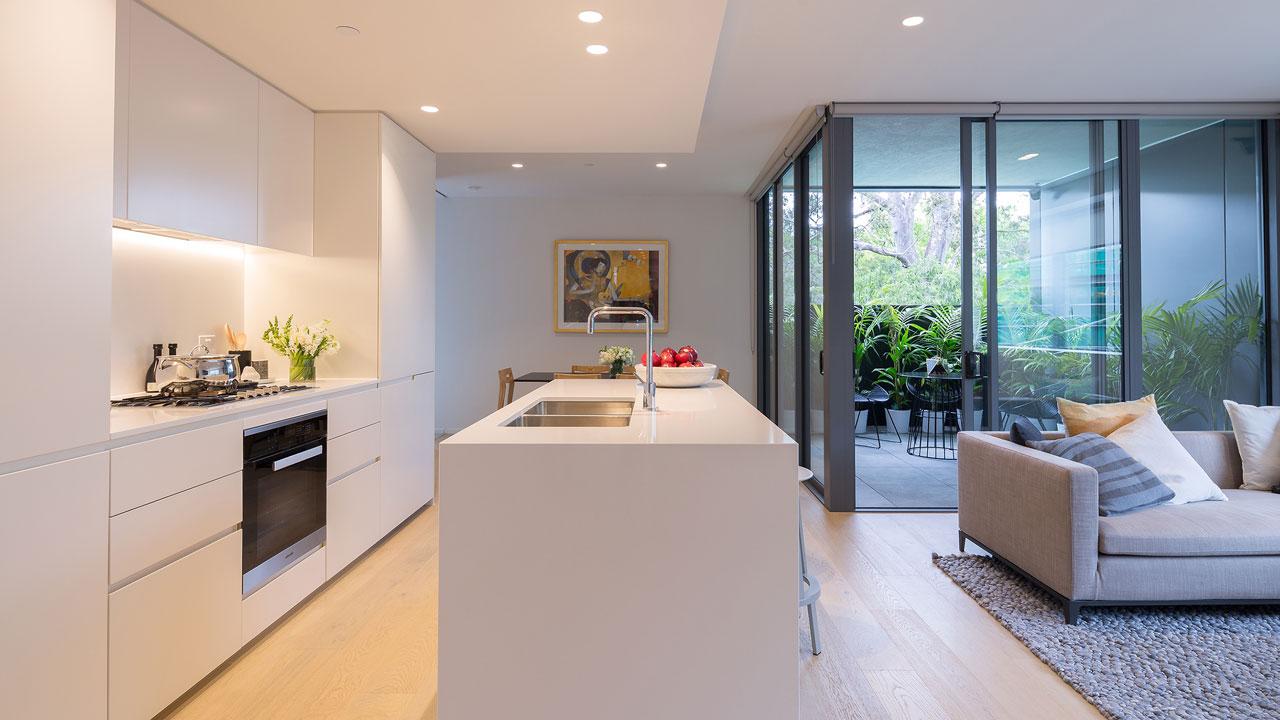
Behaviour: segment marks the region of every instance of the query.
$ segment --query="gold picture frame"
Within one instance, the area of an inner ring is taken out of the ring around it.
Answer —
[[[665,240],[555,240],[553,256],[553,312],[555,333],[586,333],[586,317],[592,308],[612,304],[647,307],[654,316],[654,333],[667,333],[669,324],[669,243]],[[629,318],[620,322],[597,322],[596,332],[644,333],[643,320]]]

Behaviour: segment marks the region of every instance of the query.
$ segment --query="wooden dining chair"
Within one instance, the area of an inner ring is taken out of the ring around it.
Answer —
[[[554,375],[554,379],[603,379],[607,378],[607,373],[584,373],[574,372],[568,373],[556,372]]]
[[[717,368],[716,379],[721,381],[727,384],[729,381],[730,372],[724,368]]]
[[[601,364],[583,365],[573,364],[571,367],[571,372],[577,374],[604,374],[609,372],[610,366]]]
[[[498,401],[498,410],[513,402],[515,381],[514,374],[512,368],[507,367],[498,371],[499,388]]]

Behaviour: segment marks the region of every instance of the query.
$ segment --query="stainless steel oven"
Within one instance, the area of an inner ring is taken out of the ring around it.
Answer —
[[[310,414],[244,430],[243,501],[243,593],[246,597],[325,544],[326,504],[326,450],[327,414],[321,411]]]

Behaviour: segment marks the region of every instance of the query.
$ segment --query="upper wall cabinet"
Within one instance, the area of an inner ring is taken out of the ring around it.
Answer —
[[[257,237],[259,245],[285,251],[310,255],[313,248],[314,172],[314,113],[265,82],[259,81],[258,190],[258,214]]]
[[[259,79],[149,10],[135,3],[129,18],[129,90],[126,212],[129,221],[240,242],[257,242],[258,116]]]

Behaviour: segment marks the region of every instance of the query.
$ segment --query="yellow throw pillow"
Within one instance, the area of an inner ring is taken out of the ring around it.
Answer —
[[[1154,395],[1149,395],[1138,400],[1132,401],[1101,404],[1084,404],[1057,397],[1057,406],[1066,428],[1067,435],[1072,436],[1084,433],[1094,433],[1105,436],[1149,412],[1157,409]]]

